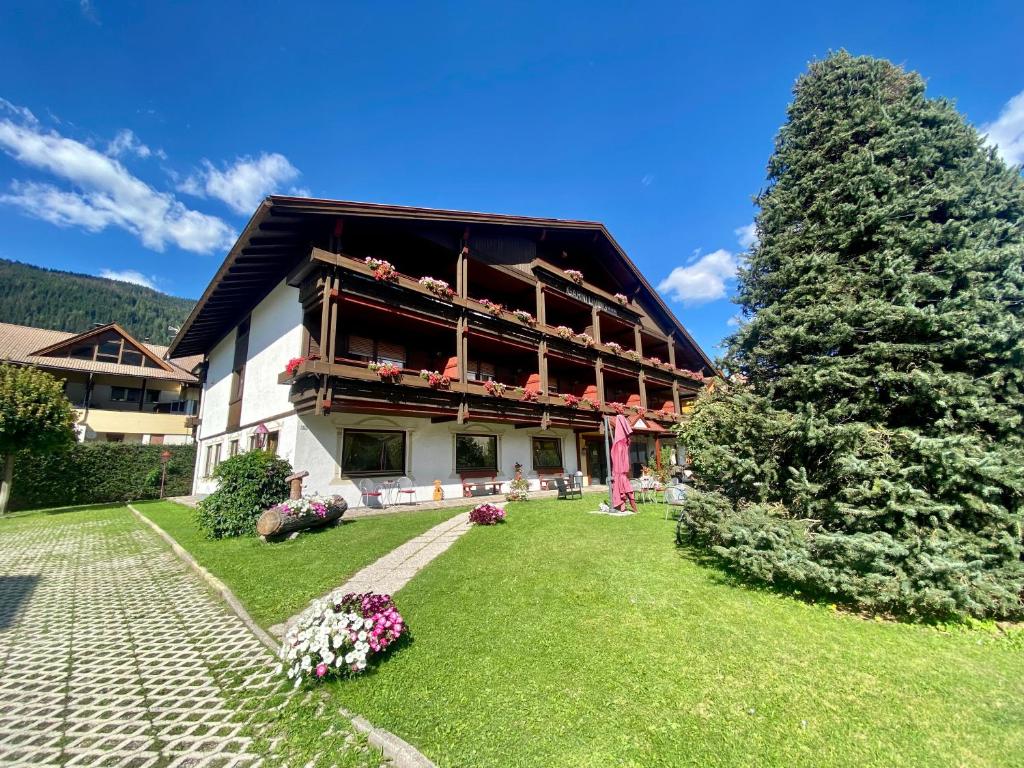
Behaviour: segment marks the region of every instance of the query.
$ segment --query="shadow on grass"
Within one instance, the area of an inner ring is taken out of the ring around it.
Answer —
[[[26,604],[39,582],[41,577],[37,575],[0,576],[0,631],[5,630],[13,626],[22,607]]]

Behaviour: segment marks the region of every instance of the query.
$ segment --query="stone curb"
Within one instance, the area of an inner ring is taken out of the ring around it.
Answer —
[[[168,533],[129,503],[128,507],[135,517],[149,527],[171,548],[174,553],[194,571],[221,597],[246,626],[271,652],[276,660],[280,644],[256,623],[227,586],[208,571]],[[364,718],[342,709],[341,714],[350,720],[354,728],[366,736],[370,743],[381,750],[385,757],[398,768],[436,768],[435,764],[412,746],[399,737],[383,729],[374,726]]]

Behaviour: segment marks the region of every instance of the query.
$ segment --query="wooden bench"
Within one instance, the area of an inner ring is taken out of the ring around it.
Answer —
[[[501,493],[501,487],[505,481],[497,478],[497,473],[492,470],[471,470],[460,473],[464,497],[471,497],[475,495],[497,494]],[[475,493],[478,489],[482,493]]]

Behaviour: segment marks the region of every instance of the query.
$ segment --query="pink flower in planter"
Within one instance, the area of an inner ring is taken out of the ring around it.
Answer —
[[[316,675],[318,678],[322,677],[327,674],[328,668],[326,663],[321,662],[316,668]]]

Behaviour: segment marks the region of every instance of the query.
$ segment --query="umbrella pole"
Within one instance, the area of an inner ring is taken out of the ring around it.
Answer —
[[[606,414],[604,417],[605,433],[606,463],[608,491],[608,506],[612,507],[612,484],[613,480],[610,456],[610,422],[609,418]]]

